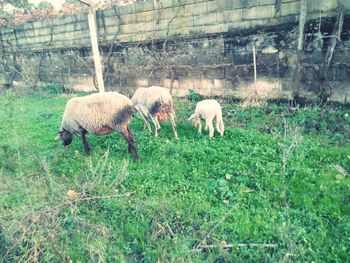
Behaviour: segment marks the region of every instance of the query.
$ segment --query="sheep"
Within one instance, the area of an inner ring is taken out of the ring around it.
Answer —
[[[128,150],[133,156],[136,162],[138,159],[138,155],[136,147],[130,127],[130,123],[132,115],[136,111],[130,99],[116,92],[106,92],[102,93],[97,93],[82,97],[73,98],[68,101],[63,116],[61,126],[56,138],[61,140],[64,146],[70,145],[73,139],[73,135],[75,134],[81,137],[85,153],[89,155],[90,148],[86,138],[86,134],[103,135],[116,131],[120,132],[128,144]]]
[[[220,104],[215,100],[211,99],[207,99],[209,100],[204,100],[197,103],[195,110],[195,113],[191,115],[188,119],[192,124],[192,125],[197,126],[199,127],[198,132],[201,133],[202,126],[201,119],[205,120],[206,124],[205,128],[206,130],[209,126],[209,137],[213,137],[214,133],[214,129],[212,121],[216,116],[216,127],[221,136],[223,136],[224,132],[224,125],[222,116],[222,112]]]
[[[175,112],[173,106],[173,102],[172,97],[170,93],[166,88],[156,86],[152,86],[147,88],[138,88],[135,92],[131,99],[133,104],[138,112],[139,112],[144,122],[150,133],[152,133],[152,130],[148,121],[147,120],[148,116],[151,119],[155,127],[155,135],[157,138],[160,127],[158,120],[165,121],[168,115],[170,119],[176,140],[178,137],[176,128],[175,117]]]

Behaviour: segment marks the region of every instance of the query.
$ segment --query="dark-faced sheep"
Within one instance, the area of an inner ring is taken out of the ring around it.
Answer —
[[[136,147],[130,127],[130,121],[135,109],[130,99],[116,92],[105,92],[103,93],[98,93],[82,97],[73,98],[68,101],[64,112],[60,130],[56,138],[61,140],[64,146],[70,145],[73,139],[73,135],[75,134],[81,137],[84,148],[86,154],[89,154],[90,148],[86,138],[86,134],[103,135],[116,131],[120,132],[127,142],[128,144],[128,150],[133,156],[135,160],[138,160],[138,155]]]
[[[136,109],[140,114],[151,134],[152,130],[148,121],[147,120],[148,116],[151,119],[155,127],[155,136],[158,136],[158,133],[161,127],[160,126],[158,120],[165,121],[169,115],[175,137],[178,138],[176,127],[175,119],[175,112],[173,106],[173,102],[172,97],[168,89],[161,87],[156,86],[152,86],[148,88],[140,88],[136,90],[131,100]]]
[[[207,99],[209,100],[204,100],[197,103],[195,110],[195,113],[190,116],[188,120],[194,125],[199,127],[198,132],[201,133],[202,126],[201,119],[205,120],[206,125],[205,128],[206,130],[209,126],[209,137],[213,137],[214,133],[213,120],[216,116],[216,127],[221,136],[223,136],[224,132],[224,125],[222,116],[222,112],[220,104],[215,100],[211,99]]]

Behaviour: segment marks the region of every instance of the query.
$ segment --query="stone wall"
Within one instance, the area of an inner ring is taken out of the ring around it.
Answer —
[[[245,96],[252,81],[252,44],[256,44],[257,52],[258,76],[262,92],[270,97],[288,97],[290,89],[286,83],[290,80],[293,61],[295,56],[299,7],[299,0],[282,0],[279,6],[276,0],[154,0],[97,12],[98,35],[104,68],[104,73],[107,89],[131,93],[135,87],[153,85],[173,86],[178,95],[183,95],[192,89],[207,95],[219,95],[232,94],[238,96]],[[37,81],[62,84],[69,87],[93,89],[93,67],[87,18],[87,13],[75,16],[52,18],[19,25],[14,28],[0,28],[1,82],[6,83],[12,80],[23,80],[33,78]],[[308,20],[306,28],[303,64],[303,75],[304,91],[312,96],[315,82],[330,39],[321,37],[331,35],[334,25],[337,0],[308,0]],[[344,1],[346,14],[341,43],[337,48],[329,74],[330,79],[342,82],[341,87],[350,81],[349,67],[350,1]],[[340,100],[349,95],[347,90],[340,95]]]

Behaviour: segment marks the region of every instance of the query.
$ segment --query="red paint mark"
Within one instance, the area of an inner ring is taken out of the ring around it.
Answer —
[[[167,116],[168,116],[166,111],[162,110],[160,110],[157,115],[158,115],[158,119],[161,121],[166,121],[167,120]]]

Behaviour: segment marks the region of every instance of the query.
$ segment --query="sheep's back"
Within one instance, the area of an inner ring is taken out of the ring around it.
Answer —
[[[118,129],[119,126],[130,122],[130,118],[134,110],[133,106],[130,99],[116,92],[106,92],[104,93],[98,93],[79,98],[79,99],[69,103],[68,111],[69,111],[71,125],[78,129],[78,124],[90,133],[95,134],[104,126],[114,129]]]
[[[197,103],[195,110],[195,113],[199,115],[203,118],[205,119],[214,117],[216,114],[221,112],[221,107],[219,103],[216,100],[210,99],[206,100],[204,100]]]
[[[172,97],[170,93],[166,88],[156,86],[152,86],[148,88],[140,88],[136,90],[131,100],[132,100],[133,104],[136,105],[141,105],[145,107],[150,110],[153,106],[154,108],[155,103],[159,103],[159,105],[163,105],[166,104],[170,106],[172,106]]]

